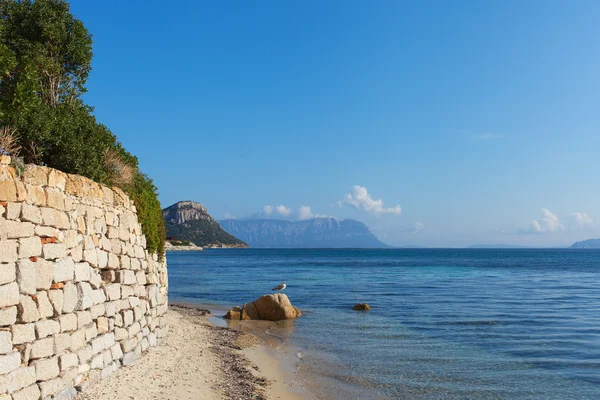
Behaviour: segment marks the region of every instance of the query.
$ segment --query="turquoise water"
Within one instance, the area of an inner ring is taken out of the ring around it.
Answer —
[[[264,294],[281,281],[288,281],[285,292],[304,315],[295,321],[280,324],[270,331],[290,345],[300,349],[301,357],[297,359],[298,378],[315,397],[333,399],[439,399],[443,398],[504,399],[600,399],[600,250],[276,250],[241,249],[168,253],[170,302],[182,301],[199,304],[240,305]],[[374,308],[368,313],[351,311],[351,306],[359,302],[367,302]]]

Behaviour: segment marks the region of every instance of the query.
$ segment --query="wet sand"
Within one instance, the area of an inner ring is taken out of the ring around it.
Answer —
[[[97,399],[101,400],[118,399],[246,399],[267,400],[282,399],[299,400],[308,398],[296,389],[292,389],[292,376],[282,368],[281,363],[269,350],[258,336],[238,330],[211,324],[207,319],[206,312],[192,307],[178,306],[171,306],[168,313],[169,323],[169,335],[161,345],[148,351],[141,360],[131,365],[120,369],[112,375],[98,382],[87,391],[79,395],[77,399]]]

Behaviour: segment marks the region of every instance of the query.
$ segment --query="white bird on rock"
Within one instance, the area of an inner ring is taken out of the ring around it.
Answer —
[[[282,291],[287,287],[286,282],[283,282],[283,283],[277,286],[272,289],[273,291],[277,290]]]

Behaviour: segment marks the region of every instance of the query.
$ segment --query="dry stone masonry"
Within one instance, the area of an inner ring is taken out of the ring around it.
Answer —
[[[71,398],[91,384],[140,358],[149,347],[157,345],[167,333],[167,277],[166,264],[148,252],[133,203],[121,189],[103,186],[81,176],[67,174],[44,166],[27,165],[21,177],[11,165],[9,157],[0,156],[0,400]]]

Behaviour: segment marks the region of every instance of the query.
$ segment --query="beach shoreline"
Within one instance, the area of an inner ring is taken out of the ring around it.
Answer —
[[[269,350],[268,346],[258,336],[239,330],[213,324],[208,320],[209,312],[192,306],[182,305],[171,305],[167,314],[169,322],[169,335],[161,345],[150,350],[146,356],[130,366],[123,367],[79,395],[79,400],[104,399],[244,399],[269,400],[281,399],[300,400],[311,398],[292,387],[292,376],[281,367],[281,363]]]

